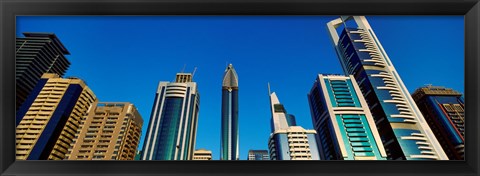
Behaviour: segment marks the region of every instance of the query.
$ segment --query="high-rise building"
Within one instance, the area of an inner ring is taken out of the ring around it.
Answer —
[[[232,65],[233,64],[229,64],[225,71],[222,84],[222,89],[221,130],[221,149],[220,156],[221,160],[239,160],[239,139],[238,116],[238,77],[236,72]]]
[[[268,150],[249,150],[248,155],[248,160],[270,160],[270,156],[269,155]]]
[[[200,150],[195,150],[193,156],[193,160],[212,160],[212,151],[204,149],[198,149]]]
[[[374,121],[367,104],[353,76],[331,75],[325,75],[319,74],[308,96],[312,119],[318,137],[317,143],[320,153],[321,160],[386,160],[386,154]]]
[[[44,73],[55,73],[61,76],[63,76],[70,64],[70,63],[65,56],[70,54],[69,52],[60,41],[54,33],[23,33],[24,37],[17,37],[16,40],[16,109],[17,111],[24,102]]]
[[[96,99],[95,95],[83,81],[77,78],[60,78],[58,74],[46,73],[40,79],[29,97],[22,106],[16,115],[16,158],[20,160],[63,160],[73,140],[82,120],[83,116],[87,111],[90,106]]]
[[[177,73],[175,82],[160,82],[155,97],[150,120],[143,147],[141,160],[191,160],[193,157],[195,146],[199,107],[200,99],[196,82],[193,82],[191,73]]]
[[[71,160],[134,160],[136,154],[136,150],[139,144],[143,122],[143,120],[135,106],[133,104],[126,102],[94,102],[89,109],[87,113],[83,118],[75,136],[76,137],[71,145],[66,156],[66,159]]]
[[[399,160],[449,160],[420,111],[413,100],[395,68],[366,19],[364,16],[342,16],[342,17],[331,21],[326,24],[341,64],[346,75],[353,75],[368,105],[376,124],[387,154],[388,159]],[[340,37],[337,32],[337,28],[341,32]],[[354,26],[349,22],[355,22]]]
[[[283,105],[279,101],[275,93],[276,92],[270,93],[269,91],[270,101],[270,105],[272,116],[271,126],[272,128],[272,132],[269,139],[268,145],[270,153],[270,160],[320,160],[319,155],[315,137],[317,131],[313,130],[306,130],[300,126],[296,126],[295,117],[287,112]]]
[[[421,112],[443,148],[450,160],[464,160],[464,154],[465,118],[465,103],[461,93],[452,89],[443,87],[434,86],[430,86],[422,87],[416,90],[412,95],[412,96]]]

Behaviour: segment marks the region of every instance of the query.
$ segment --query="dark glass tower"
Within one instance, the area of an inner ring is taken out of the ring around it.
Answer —
[[[188,73],[178,73],[176,77],[176,81],[172,83],[168,82],[160,82],[156,94],[149,124],[142,152],[141,160],[192,160],[195,147],[199,107],[200,100],[196,82],[192,82],[192,74]]]
[[[346,75],[353,75],[366,101],[374,119],[387,155],[387,159],[396,160],[449,160],[412,98],[390,59],[375,34],[373,30],[364,16],[343,16],[327,23],[327,28],[338,56],[341,64]],[[352,25],[348,22],[353,22],[357,25]],[[337,34],[341,29],[341,35]]]
[[[465,104],[461,93],[449,88],[433,86],[428,86],[417,89],[412,95],[412,96],[423,115],[448,156],[450,160],[464,160],[464,142],[465,129],[464,125],[465,111]]]
[[[56,36],[54,33],[23,33],[24,37],[23,38],[19,37],[16,38],[16,109],[18,110],[27,98],[44,73],[54,73],[62,77],[68,68],[70,63],[65,56],[70,54],[68,51]]]
[[[238,117],[238,77],[236,72],[232,65],[233,64],[229,64],[225,71],[223,79],[222,88],[222,95],[221,134],[221,160],[239,160],[239,140]]]

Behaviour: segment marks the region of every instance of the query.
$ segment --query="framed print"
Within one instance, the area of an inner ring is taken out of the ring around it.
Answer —
[[[110,1],[106,2],[62,1],[19,1],[1,1],[2,16],[1,21],[0,140],[0,174],[8,175],[242,175],[478,175],[478,119],[478,83],[479,5],[477,0],[463,1],[326,1],[322,0],[286,1],[191,1]]]

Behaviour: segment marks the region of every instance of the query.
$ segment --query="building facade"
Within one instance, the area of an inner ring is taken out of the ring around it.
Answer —
[[[193,156],[193,160],[212,160],[212,151],[204,149],[198,149],[200,150],[195,150]]]
[[[313,130],[306,130],[300,126],[296,126],[295,117],[287,112],[283,105],[279,101],[277,96],[275,92],[271,93],[269,91],[270,99],[270,104],[271,112],[272,116],[271,123],[272,132],[269,138],[268,144],[270,156],[270,160],[320,160],[319,155],[315,137],[317,131]]]
[[[16,115],[16,158],[20,160],[64,160],[68,150],[80,125],[80,122],[92,103],[96,101],[95,95],[83,81],[77,78],[60,78],[58,74],[46,73],[40,79],[30,95]]]
[[[309,103],[312,116],[312,121],[317,132],[317,143],[322,160],[386,160],[386,154],[376,126],[367,104],[353,76],[329,75],[325,75],[319,74],[308,96]]]
[[[54,73],[63,76],[70,64],[70,63],[65,56],[70,54],[69,52],[60,41],[54,33],[23,33],[24,37],[17,37],[16,40],[16,111],[20,108],[44,73]]]
[[[239,160],[239,138],[238,115],[238,77],[236,72],[232,65],[233,64],[229,64],[225,71],[222,83],[222,98],[221,121],[221,145],[220,160]]]
[[[393,160],[448,160],[448,158],[431,130],[422,114],[414,102],[395,68],[376,36],[365,17],[363,16],[340,17],[327,23],[327,28],[338,56],[341,64],[346,75],[353,75],[359,86],[362,93],[365,98],[376,124],[387,154],[387,158]],[[348,22],[355,22],[357,26],[347,26]],[[337,32],[337,28],[343,29],[340,35]]]
[[[452,89],[443,87],[433,86],[427,86],[417,89],[412,95],[412,96],[427,122],[436,136],[450,160],[464,160],[465,126],[465,103],[461,93]]]
[[[196,136],[200,99],[196,83],[192,79],[192,74],[188,73],[177,73],[175,82],[160,82],[156,94],[153,106],[150,120],[146,135],[141,160],[192,160],[193,154],[195,148]]]
[[[249,150],[247,160],[269,160],[270,158],[268,151],[269,150]]]
[[[133,104],[126,102],[94,102],[87,113],[83,118],[75,136],[76,138],[71,145],[66,157],[69,160],[134,160],[140,139],[143,120],[137,109]]]

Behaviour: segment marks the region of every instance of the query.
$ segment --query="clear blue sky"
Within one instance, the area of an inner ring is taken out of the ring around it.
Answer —
[[[144,120],[140,148],[142,148],[158,81],[173,81],[176,73],[181,71],[186,63],[186,72],[190,72],[197,67],[194,79],[198,84],[201,98],[196,147],[212,150],[214,159],[219,159],[220,131],[221,87],[223,73],[228,63],[233,63],[239,77],[239,91],[240,159],[245,160],[249,149],[267,149],[267,142],[270,132],[270,114],[267,82],[269,82],[288,112],[296,116],[297,123],[307,129],[313,129],[307,99],[307,95],[318,73],[330,73],[343,74],[342,70],[326,30],[325,24],[337,16],[138,16],[134,17],[120,16],[73,16],[37,17],[19,16],[17,20],[17,37],[23,32],[54,32],[71,53],[67,57],[72,63],[66,75],[83,78],[101,101],[125,101],[135,103]],[[423,85],[430,84],[449,87],[464,93],[464,16],[366,16],[372,27],[410,92]]]

